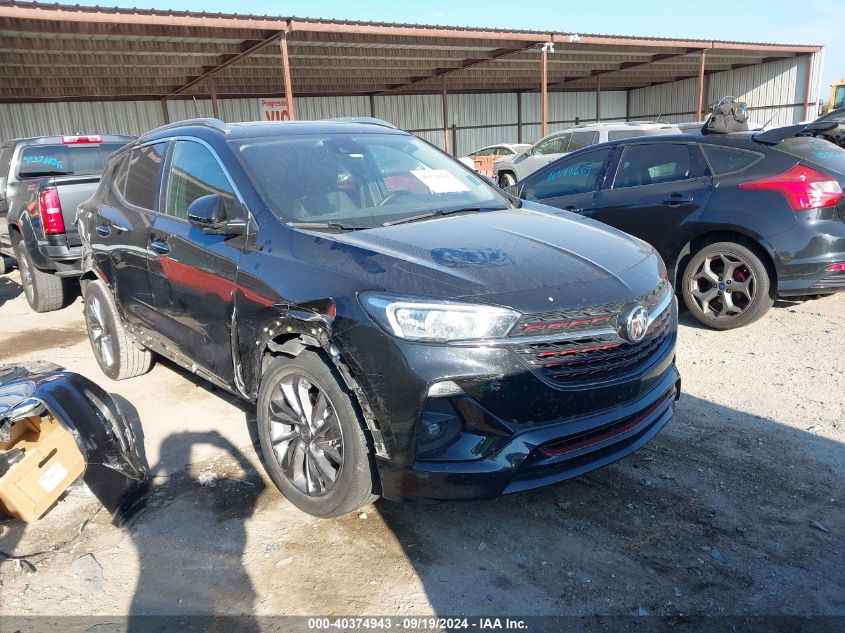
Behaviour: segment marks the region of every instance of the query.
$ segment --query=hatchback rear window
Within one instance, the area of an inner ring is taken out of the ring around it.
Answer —
[[[122,147],[122,144],[99,144],[83,146],[53,145],[39,145],[25,147],[21,153],[18,175],[19,178],[25,178],[55,175],[75,175],[96,174],[102,172],[109,156]]]
[[[811,137],[790,137],[780,142],[775,148],[823,167],[834,170],[840,173],[845,173],[845,150],[834,144],[819,138]]]
[[[712,174],[719,175],[746,169],[761,159],[764,155],[753,152],[717,146],[702,144],[701,146],[704,153],[711,168]]]

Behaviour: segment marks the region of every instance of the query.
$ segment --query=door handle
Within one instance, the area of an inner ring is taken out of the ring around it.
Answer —
[[[105,225],[98,225],[95,229],[96,233],[100,235],[101,236],[106,237],[110,235],[111,230],[110,230],[109,226]]]
[[[574,213],[582,213],[583,209],[571,205],[569,206],[564,207],[564,210]]]
[[[693,202],[692,198],[685,198],[680,194],[671,194],[669,197],[663,200],[663,203],[670,206],[674,206]]]
[[[170,246],[164,241],[153,241],[150,245],[150,249],[159,254],[166,254],[170,252]]]

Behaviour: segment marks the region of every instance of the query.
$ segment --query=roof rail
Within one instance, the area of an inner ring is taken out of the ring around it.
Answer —
[[[345,117],[332,117],[321,119],[324,121],[347,123],[355,123],[375,125],[392,129],[398,129],[396,126],[389,122],[378,118],[363,116],[347,116]]]
[[[213,118],[191,118],[172,122],[153,129],[142,135],[147,136],[151,134],[177,127],[192,126],[204,126],[213,128],[226,133],[230,132],[230,128],[226,123],[219,119]]]

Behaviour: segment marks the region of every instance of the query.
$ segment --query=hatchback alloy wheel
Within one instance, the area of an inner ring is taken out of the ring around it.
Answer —
[[[690,278],[690,292],[702,313],[720,319],[743,314],[753,303],[756,295],[756,278],[752,268],[744,259],[735,253],[717,252],[707,255]]]
[[[282,378],[275,388],[269,400],[269,419],[270,441],[280,468],[290,483],[301,492],[313,497],[323,496],[334,487],[343,466],[343,435],[335,409],[326,392],[308,378],[300,374],[290,374]]]

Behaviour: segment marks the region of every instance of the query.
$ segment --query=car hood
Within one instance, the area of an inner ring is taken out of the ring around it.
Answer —
[[[527,203],[520,209],[459,215],[353,232],[334,234],[295,230],[291,237],[292,256],[313,265],[360,279],[363,290],[375,289],[440,298],[498,296],[506,303],[505,297],[552,287],[596,285],[603,280],[630,296],[632,288],[625,288],[624,273],[653,255],[653,249],[642,241],[592,220],[540,205]]]

